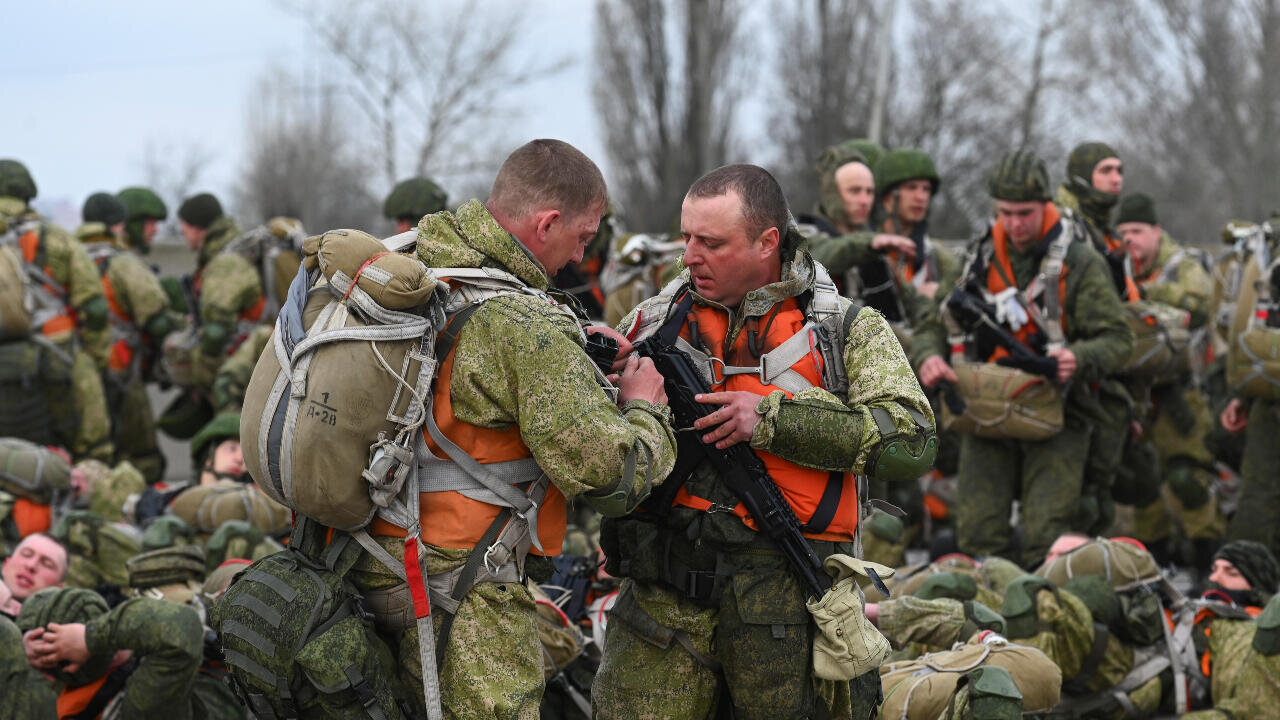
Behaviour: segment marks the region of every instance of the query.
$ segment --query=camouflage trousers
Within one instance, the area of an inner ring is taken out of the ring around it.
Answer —
[[[1073,529],[1084,482],[1085,463],[1090,447],[1090,430],[1069,422],[1065,428],[1052,438],[1039,442],[1005,439],[986,439],[968,435],[962,436],[957,484],[957,496],[954,509],[958,545],[962,552],[977,557],[992,555],[1013,557],[1014,531],[1009,522],[1013,501],[1019,500],[1023,537],[1021,558],[1025,567],[1042,559],[1057,536]]]
[[[144,383],[139,379],[130,380],[125,378],[108,376],[104,381],[111,412],[112,439],[115,445],[116,463],[128,461],[141,473],[149,486],[163,479],[165,461],[158,445],[155,420]]]
[[[1254,540],[1265,544],[1275,553],[1280,553],[1280,477],[1277,473],[1280,459],[1280,403],[1255,399],[1250,410],[1241,465],[1242,484],[1238,507],[1228,530],[1228,537],[1233,540],[1240,539]]]
[[[455,720],[503,719],[508,720],[537,720],[544,684],[542,652],[537,629],[536,604],[526,587],[518,582],[503,583],[483,582],[477,583],[459,605],[438,672],[444,717]],[[378,627],[378,634],[390,648],[398,666],[398,678],[418,716],[425,717],[418,632],[415,624],[400,632]],[[400,579],[378,561],[367,554],[358,561],[350,576],[360,592],[399,585]],[[421,563],[424,575],[445,572],[463,564],[470,551],[425,547]],[[403,542],[396,538],[377,538],[378,542],[399,561],[404,557]],[[435,607],[431,616],[438,643],[444,613]]]
[[[852,697],[851,684],[819,680],[812,673],[812,625],[798,583],[787,569],[777,566],[741,571],[724,580],[725,586],[718,607],[702,607],[663,585],[626,580],[607,624],[602,662],[592,687],[593,713],[599,719],[699,720],[716,717],[721,702],[733,705],[733,717],[743,720],[783,718],[869,718],[875,711],[877,679],[871,692]]]
[[[1158,467],[1150,467],[1147,460],[1153,453],[1130,452],[1125,454],[1124,461],[1133,475],[1162,474],[1161,498],[1146,506],[1133,508],[1133,532],[1135,537],[1145,542],[1157,542],[1170,536],[1176,526],[1188,539],[1218,539],[1225,533],[1226,523],[1213,492],[1214,477],[1211,470],[1213,457],[1206,443],[1213,427],[1208,401],[1202,392],[1194,388],[1180,389],[1165,388],[1163,393],[1157,393],[1157,413],[1139,442],[1151,444],[1158,462]]]
[[[79,425],[72,452],[76,460],[92,458],[111,464],[114,452],[111,437],[111,422],[103,384],[97,365],[86,352],[80,350],[75,353],[71,374],[74,397],[70,400],[78,416]]]

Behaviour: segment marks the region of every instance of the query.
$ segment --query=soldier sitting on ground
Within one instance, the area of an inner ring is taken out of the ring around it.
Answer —
[[[24,538],[0,568],[0,612],[16,616],[22,601],[38,591],[61,584],[66,575],[68,567],[68,555],[66,549],[52,537],[43,533],[35,533]]]

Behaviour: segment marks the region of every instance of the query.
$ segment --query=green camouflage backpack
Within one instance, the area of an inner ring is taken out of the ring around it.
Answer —
[[[188,545],[197,543],[194,530],[180,518],[174,515],[162,515],[157,517],[146,527],[141,539],[141,550],[145,552],[180,545]]]
[[[0,489],[43,505],[53,504],[55,493],[69,491],[71,468],[62,456],[46,447],[19,438],[0,438]]]
[[[374,633],[354,591],[344,577],[360,554],[360,547],[343,534],[321,553],[322,563],[311,560],[302,548],[315,549],[314,524],[304,521],[297,524],[289,548],[255,562],[231,583],[210,613],[210,623],[218,633],[235,692],[259,720],[278,720],[301,717],[367,717],[373,720],[393,720],[404,716],[391,689],[395,671],[390,652]]]
[[[125,588],[128,584],[128,572],[126,568],[126,561],[140,552],[140,535],[133,527],[120,523],[109,523],[88,511],[72,511],[61,518],[55,526],[52,535],[68,549],[69,567],[65,582],[67,586],[91,589],[108,582]]]

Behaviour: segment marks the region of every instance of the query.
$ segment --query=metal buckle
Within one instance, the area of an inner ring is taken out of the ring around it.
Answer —
[[[711,377],[711,385],[720,385],[726,382],[727,377],[724,373],[724,369],[727,365],[724,360],[708,354],[708,365]],[[716,376],[716,363],[719,363],[721,369],[719,379]]]

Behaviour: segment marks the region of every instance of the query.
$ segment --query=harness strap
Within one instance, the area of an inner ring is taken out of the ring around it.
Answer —
[[[835,516],[842,497],[844,482],[844,477],[842,473],[834,471],[828,474],[828,480],[818,504],[809,520],[801,529],[803,533],[818,534],[824,532],[829,526]]]
[[[1083,660],[1077,673],[1071,678],[1063,682],[1063,690],[1071,694],[1080,695],[1088,692],[1087,684],[1096,672],[1109,643],[1109,632],[1105,625],[1095,622],[1093,626],[1094,631],[1092,645],[1089,652]]]
[[[452,593],[451,598],[460,604],[474,584],[476,576],[488,550],[496,540],[500,532],[510,517],[512,512],[510,508],[502,508],[468,557]],[[445,612],[442,619],[439,640],[435,647],[435,660],[437,664],[443,664],[451,630],[456,614],[451,612]]]

